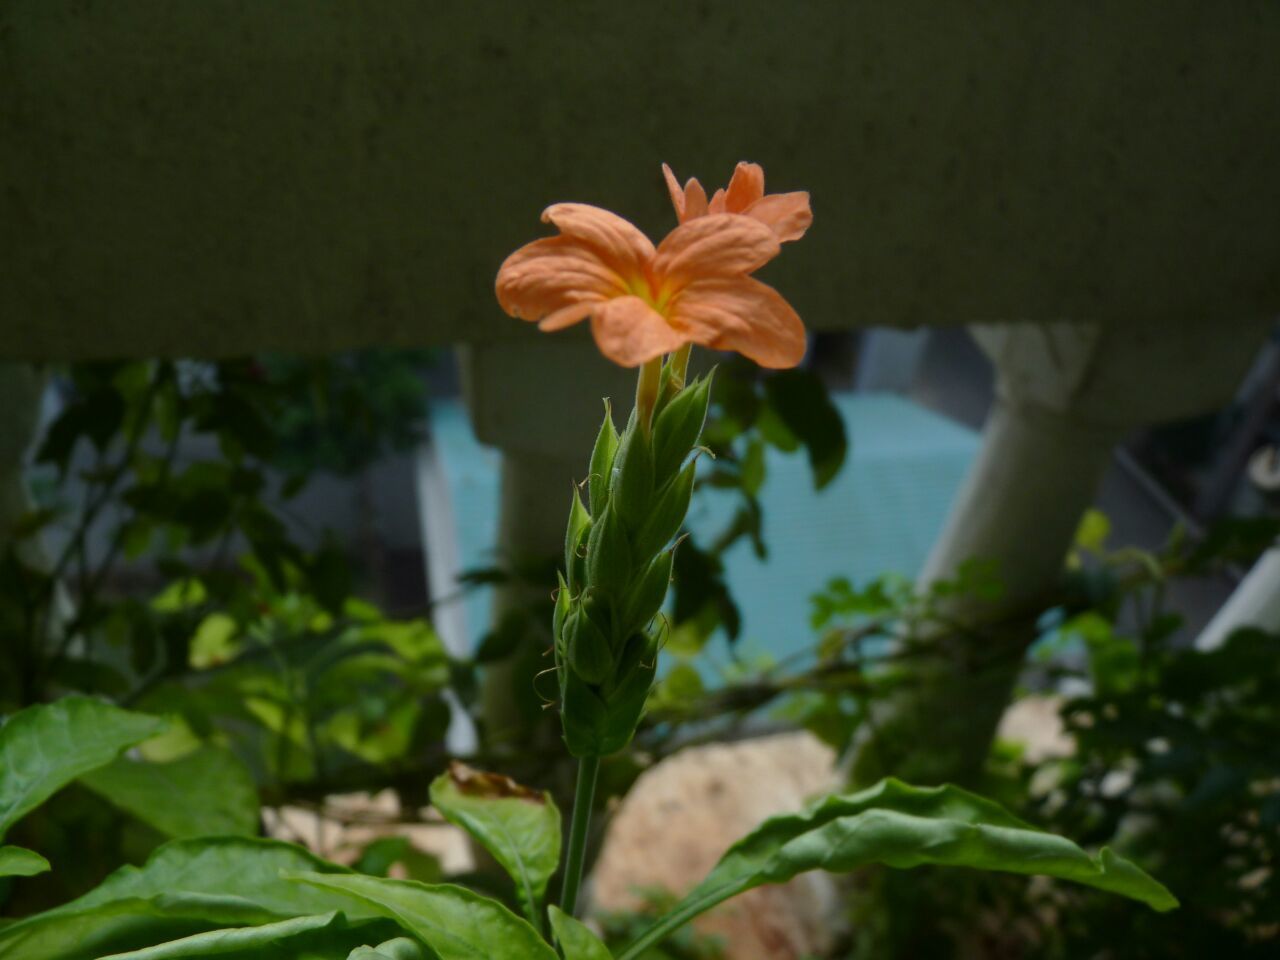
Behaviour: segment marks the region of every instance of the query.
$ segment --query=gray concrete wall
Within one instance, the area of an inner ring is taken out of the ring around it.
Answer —
[[[810,188],[817,220],[811,234],[767,271],[815,328],[1034,320],[1227,322],[1280,309],[1280,56],[1280,6],[1272,2],[940,3],[929,0],[834,4],[720,0],[686,3],[354,2],[4,0],[0,5],[0,358],[68,358],[129,354],[216,355],[268,348],[320,351],[369,344],[417,344],[502,337],[513,329],[492,300],[492,276],[505,253],[541,232],[536,216],[548,201],[575,199],[613,207],[657,235],[671,225],[658,163],[715,183],[741,158],[762,161],[778,189]]]

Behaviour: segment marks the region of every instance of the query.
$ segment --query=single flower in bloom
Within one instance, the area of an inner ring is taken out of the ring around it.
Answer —
[[[633,368],[691,343],[739,352],[764,367],[785,368],[799,364],[805,349],[804,327],[795,311],[774,289],[749,275],[777,255],[781,247],[773,229],[757,219],[725,213],[705,215],[676,227],[656,248],[638,228],[614,213],[586,204],[562,203],[546,208],[541,219],[557,227],[561,234],[528,243],[505,259],[497,275],[496,292],[501,307],[513,317],[538,322],[541,330],[556,331],[590,318],[593,335],[603,355],[622,366]]]
[[[763,169],[759,164],[739,162],[727,188],[721,188],[708,200],[704,189],[696,178],[691,178],[682,189],[669,165],[663,164],[663,172],[678,219],[680,223],[711,214],[738,214],[756,219],[772,229],[780,242],[794,241],[803,236],[812,222],[809,194],[804,191],[775,194],[765,194]]]

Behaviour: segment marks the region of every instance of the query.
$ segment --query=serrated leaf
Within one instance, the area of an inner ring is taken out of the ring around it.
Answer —
[[[464,829],[490,853],[515,881],[518,900],[527,918],[537,928],[541,927],[542,906],[547,885],[559,864],[561,845],[561,815],[549,793],[523,789],[507,778],[474,770],[455,762],[448,772],[437,778],[430,786],[431,803],[452,823]]]
[[[1172,910],[1178,903],[1166,888],[1131,863],[1104,849],[1096,859],[1067,839],[1037,830],[1013,817],[999,805],[953,786],[917,788],[889,779],[853,795],[827,797],[800,814],[772,818],[730,848],[709,875],[668,913],[625,950],[619,960],[631,960],[695,916],[740,893],[763,884],[784,882],[801,873],[816,869],[845,872],[876,863],[902,869],[928,864],[965,867],[1065,879],[1139,900],[1159,911]]]
[[[565,960],[612,960],[612,956],[606,946],[587,926],[552,905],[549,909],[549,915],[552,928]]]
[[[173,841],[158,848],[142,867],[121,867],[91,892],[60,906],[0,928],[0,956],[37,960],[90,960],[119,949],[137,949],[212,929],[234,926],[253,926],[288,918],[340,910],[352,921],[377,915],[362,901],[342,894],[281,882],[281,872],[344,871],[296,846],[276,841],[244,838],[213,838]]]
[[[51,870],[50,864],[44,857],[33,851],[13,845],[0,846],[0,877],[23,876],[32,876]]]
[[[298,884],[317,887],[357,897],[400,925],[435,951],[440,960],[558,960],[557,955],[540,937],[532,926],[496,901],[459,886],[449,884],[427,885],[414,882],[362,876],[306,873],[285,875]]]
[[[80,777],[82,783],[118,807],[173,838],[226,835],[251,836],[257,832],[259,813],[257,790],[251,774],[241,761],[227,750],[206,746],[176,760],[165,763],[138,762],[124,757]]]
[[[83,697],[68,697],[53,703],[29,707],[13,715],[0,729],[0,838],[20,818],[59,789],[82,774],[111,762],[124,750],[164,731],[168,724],[160,718],[125,710],[103,702]]]

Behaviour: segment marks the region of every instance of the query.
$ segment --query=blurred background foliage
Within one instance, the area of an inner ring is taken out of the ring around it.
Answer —
[[[318,477],[355,476],[379,459],[420,443],[428,404],[424,354],[375,351],[315,361],[268,357],[211,363],[161,362],[75,365],[52,374],[59,402],[34,455],[34,502],[0,559],[0,712],[83,693],[168,719],[167,729],[115,763],[82,777],[18,824],[11,838],[59,862],[54,874],[0,885],[6,915],[23,916],[83,892],[120,864],[139,862],[167,837],[262,831],[262,809],[292,804],[317,809],[333,794],[391,787],[410,818],[447,759],[450,718],[461,710],[480,733],[472,760],[563,795],[569,784],[540,682],[555,565],[543,557],[467,573],[463,587],[521,580],[530,586],[528,607],[510,610],[467,656],[450,655],[432,628],[428,597],[386,611],[386,585],[366,552],[338,538],[301,502]],[[1168,883],[1184,903],[1173,915],[1138,914],[1124,903],[1085,891],[998,877],[870,870],[856,878],[846,956],[1177,957],[1269,955],[1280,927],[1280,896],[1274,876],[1280,824],[1280,638],[1245,630],[1211,652],[1190,649],[1165,601],[1172,584],[1252,562],[1280,532],[1268,517],[1221,522],[1196,536],[1180,528],[1160,551],[1110,547],[1106,517],[1086,515],[1062,590],[1038,612],[1037,642],[1016,694],[1058,717],[1058,739],[1047,753],[998,739],[977,785],[1037,825],[1132,857]],[[687,744],[801,725],[848,758],[877,732],[877,706],[911,681],[911,663],[946,642],[948,597],[998,595],[1001,585],[981,563],[922,593],[901,577],[813,584],[809,642],[800,654],[765,662],[735,656],[740,614],[722,559],[736,543],[767,556],[759,494],[767,480],[765,449],[807,458],[814,490],[838,476],[852,443],[819,375],[807,370],[768,375],[732,362],[718,370],[699,489],[730,492],[736,504],[722,530],[682,541],[666,628],[669,665],[633,750],[606,763],[602,802],[621,793],[654,760]],[[534,718],[519,740],[489,741],[477,693],[484,667],[507,660],[521,664]],[[441,865],[401,837],[372,840],[354,862],[357,870],[440,879]],[[719,636],[729,645],[731,669],[713,683],[692,659]],[[656,956],[702,960],[718,955],[716,944],[688,933]],[[605,931],[622,943],[638,918],[612,917]],[[511,899],[484,866],[467,881]],[[910,752],[916,745],[883,741],[875,749]]]

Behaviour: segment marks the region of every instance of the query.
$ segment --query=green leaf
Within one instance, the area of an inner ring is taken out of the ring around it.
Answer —
[[[241,761],[227,750],[205,746],[174,761],[163,763],[141,762],[122,757],[107,765],[82,776],[81,782],[116,806],[174,838],[226,835],[253,836],[257,831],[259,814],[257,791],[251,774]]]
[[[33,876],[47,871],[51,869],[49,862],[41,855],[33,851],[21,847],[10,845],[0,846],[0,877],[21,876]]]
[[[561,847],[561,815],[550,795],[519,786],[508,778],[473,770],[455,762],[448,772],[437,778],[430,786],[430,800],[448,821],[464,829],[490,853],[515,881],[518,899],[525,914],[535,928],[541,928],[542,904],[548,882],[558,867]]]
[[[297,873],[285,877],[305,884],[358,897],[423,941],[443,960],[558,960],[557,955],[540,937],[534,928],[496,901],[454,884],[426,885],[414,882],[352,875]]]
[[[628,947],[619,960],[631,960],[695,916],[740,893],[763,884],[783,882],[812,869],[846,872],[875,862],[902,869],[928,864],[965,867],[1061,878],[1136,899],[1161,912],[1175,908],[1178,903],[1166,888],[1128,861],[1105,850],[1095,859],[1070,841],[1036,829],[1016,819],[997,804],[955,787],[917,788],[889,779],[853,795],[827,797],[800,814],[772,818],[729,849],[709,875],[665,916]]]
[[[432,960],[417,942],[408,938],[400,937],[380,944],[376,947],[364,946],[355,948],[348,956],[347,960]]]
[[[106,703],[83,697],[68,697],[50,704],[32,706],[13,715],[0,729],[0,838],[19,819],[62,787],[82,774],[111,762],[124,750],[164,731],[168,724],[160,718],[124,710]]]
[[[589,928],[555,906],[550,906],[549,915],[554,934],[566,960],[612,960],[609,950]]]
[[[281,882],[281,872],[334,872],[343,870],[292,844],[243,837],[172,841],[158,848],[142,867],[126,866],[116,871],[94,890],[61,906],[0,928],[0,957],[20,957],[24,960],[89,960],[114,951],[148,946],[207,930],[231,926],[249,926],[340,909],[349,919],[364,919],[374,915],[364,902],[332,891],[323,891]]]
[[[766,466],[764,445],[760,440],[756,439],[749,443],[741,459],[740,472],[742,490],[752,496],[757,496],[763,484],[766,474]]]
[[[179,960],[183,958],[204,958],[231,954],[277,957],[275,949],[292,940],[303,937],[311,938],[318,933],[346,927],[344,918],[337,911],[321,915],[304,916],[254,927],[242,927],[209,931],[133,951],[106,956],[101,960]]]
[[[776,374],[765,380],[765,389],[769,404],[790,431],[796,435],[806,447],[813,472],[815,489],[821,489],[836,476],[844,462],[848,446],[844,422],[818,377],[809,371],[788,370]]]

